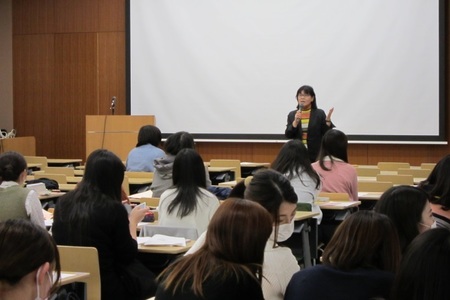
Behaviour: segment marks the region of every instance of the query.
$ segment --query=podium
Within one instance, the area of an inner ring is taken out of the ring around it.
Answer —
[[[25,156],[35,156],[36,154],[36,141],[34,136],[29,136],[25,137],[16,137],[12,138],[0,139],[0,153],[6,152],[9,151],[15,151],[20,153]]]
[[[115,153],[122,161],[126,161],[127,156],[130,150],[136,146],[137,142],[138,133],[141,127],[145,125],[155,125],[155,117],[151,115],[143,116],[115,115],[88,115],[86,118],[86,157],[95,150],[100,149],[106,149]]]

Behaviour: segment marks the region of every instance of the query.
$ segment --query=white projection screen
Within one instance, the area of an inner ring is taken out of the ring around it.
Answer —
[[[284,133],[288,113],[296,107],[295,91],[302,85],[311,85],[316,93],[317,105],[326,112],[334,106],[333,122],[337,128],[346,133],[351,141],[367,143],[445,143],[444,32],[444,0],[159,0],[128,0],[127,90],[127,112],[132,115],[155,115],[158,126],[165,136],[181,130],[190,132],[199,140],[224,141],[250,141],[269,142],[286,140]]]

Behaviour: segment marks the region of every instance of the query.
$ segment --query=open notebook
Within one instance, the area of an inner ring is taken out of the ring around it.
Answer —
[[[137,240],[138,244],[149,246],[186,246],[187,239],[182,237],[176,237],[159,234],[156,234],[151,237],[137,237]]]

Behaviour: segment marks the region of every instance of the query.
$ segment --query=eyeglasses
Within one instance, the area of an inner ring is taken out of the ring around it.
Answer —
[[[298,98],[302,98],[311,97],[311,95],[305,94],[300,94],[299,93]]]

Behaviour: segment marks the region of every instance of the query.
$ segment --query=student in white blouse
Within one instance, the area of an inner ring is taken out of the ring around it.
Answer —
[[[35,191],[24,188],[23,185],[26,179],[27,173],[27,164],[25,158],[18,152],[9,151],[0,155],[0,221],[4,221],[8,219],[29,219],[34,223],[45,228],[44,215],[43,217],[42,207],[38,195]]]
[[[206,230],[210,220],[220,204],[218,198],[206,189],[206,180],[204,164],[202,159],[198,153],[193,149],[183,149],[177,155],[174,161],[173,168],[173,180],[174,186],[164,192],[161,196],[159,206],[159,225],[164,226],[196,228],[199,236]]]

